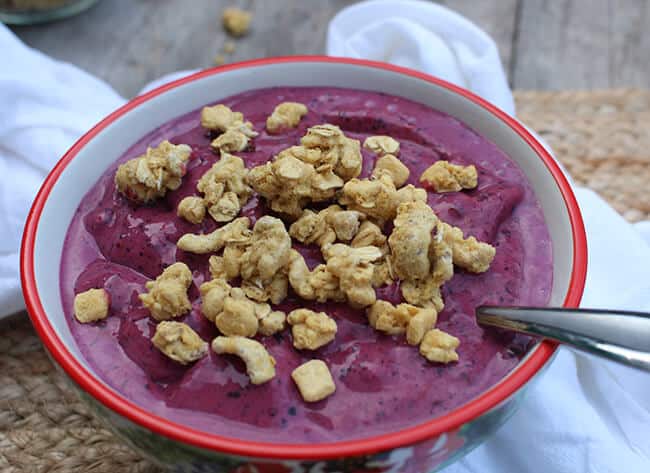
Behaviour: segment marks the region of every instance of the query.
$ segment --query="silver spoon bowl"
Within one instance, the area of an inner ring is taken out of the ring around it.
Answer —
[[[476,316],[479,324],[507,329],[522,333],[540,336],[559,342],[577,349],[646,371],[650,372],[650,314],[640,312],[588,309],[480,306],[476,310]]]

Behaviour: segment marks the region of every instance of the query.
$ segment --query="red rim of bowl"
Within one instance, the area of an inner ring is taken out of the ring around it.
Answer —
[[[545,164],[555,181],[566,204],[573,235],[573,269],[564,307],[577,307],[583,293],[587,264],[587,251],[585,230],[577,202],[568,182],[558,165],[541,144],[516,120],[485,100],[462,88],[442,80],[414,70],[373,61],[321,56],[295,56],[252,60],[205,70],[162,86],[132,100],[106,117],[78,140],[54,167],[45,180],[36,197],[27,219],[21,247],[21,276],[24,299],[33,324],[41,339],[54,358],[77,384],[102,404],[129,420],[165,437],[205,449],[250,457],[281,459],[325,459],[365,455],[410,445],[459,428],[494,407],[517,391],[541,369],[558,347],[555,343],[545,341],[522,363],[501,382],[468,403],[442,416],[409,428],[373,437],[321,444],[275,444],[242,440],[210,434],[189,428],[152,414],[116,393],[97,379],[76,360],[56,334],[43,308],[37,289],[34,268],[34,245],[40,217],[47,198],[62,172],[82,148],[113,121],[152,98],[178,86],[210,75],[244,68],[283,63],[340,63],[386,70],[423,80],[447,89],[477,104],[505,123],[531,147]]]

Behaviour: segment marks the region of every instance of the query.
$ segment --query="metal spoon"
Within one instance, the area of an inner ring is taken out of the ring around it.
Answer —
[[[518,332],[541,336],[614,361],[650,372],[650,314],[640,312],[585,309],[482,306],[476,309],[476,317],[480,324],[508,329]]]

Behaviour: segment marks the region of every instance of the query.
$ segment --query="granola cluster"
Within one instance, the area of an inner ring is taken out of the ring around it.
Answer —
[[[338,202],[350,209],[363,213],[368,217],[382,224],[395,218],[397,208],[400,203],[418,201],[425,202],[427,197],[426,191],[410,184],[398,189],[396,182],[403,185],[408,178],[408,168],[405,173],[402,168],[403,164],[395,165],[391,155],[387,155],[379,159],[373,172],[373,177],[369,179],[353,179],[346,183]]]
[[[181,251],[209,256],[210,279],[199,286],[201,314],[221,333],[210,343],[215,354],[233,354],[243,359],[252,384],[262,384],[275,378],[275,359],[255,337],[274,335],[290,327],[294,347],[299,350],[318,350],[336,339],[337,322],[326,313],[298,307],[287,314],[271,307],[284,301],[290,290],[304,300],[345,302],[354,308],[364,308],[371,327],[390,336],[403,335],[409,345],[418,346],[422,356],[431,362],[446,363],[458,360],[459,339],[434,327],[444,306],[440,287],[453,277],[455,265],[473,274],[487,271],[495,255],[495,248],[440,220],[427,203],[427,190],[409,184],[410,170],[398,157],[401,143],[389,136],[370,136],[362,146],[378,156],[370,178],[358,178],[362,165],[360,142],[346,136],[338,126],[327,124],[311,126],[297,144],[280,151],[272,160],[248,170],[243,159],[230,153],[243,151],[257,134],[241,114],[221,104],[202,109],[201,126],[219,135],[210,143],[221,157],[197,182],[197,195],[184,198],[178,205],[177,215],[193,223],[201,223],[207,214],[223,225],[210,233],[184,234],[176,244]],[[182,316],[193,309],[187,293],[194,279],[185,263],[175,263],[146,285],[147,292],[138,296],[153,318],[160,322],[151,343],[169,358],[185,365],[206,356],[208,344],[185,323],[171,320]],[[164,143],[120,167],[115,177],[118,190],[131,198],[145,203],[179,187],[191,151],[188,146]],[[335,392],[336,386],[325,362],[313,359],[293,370],[292,377],[305,402],[319,402]],[[438,161],[421,175],[419,180],[438,193],[477,187],[477,169]],[[82,322],[98,321],[108,315],[109,297],[104,289],[93,289],[75,297],[75,316]],[[269,135],[296,128],[309,109],[302,103],[286,102],[279,104],[265,122]],[[288,221],[268,215],[257,219],[251,229],[251,219],[237,216],[254,191],[266,200],[268,207]],[[377,298],[375,288],[398,280],[404,302],[396,305]],[[293,248],[293,241],[318,247],[324,261],[311,269],[300,252]],[[234,25],[235,15],[227,20]]]
[[[288,324],[292,327],[293,343],[295,348],[302,349],[315,350],[331,342],[335,337],[337,330],[337,325],[335,321],[324,312],[316,312],[306,309],[298,309],[289,313],[287,319]]]
[[[115,175],[115,183],[118,191],[131,200],[141,203],[147,203],[164,196],[168,190],[174,190],[179,187],[186,172],[186,165],[192,151],[190,146],[183,144],[175,145],[166,140],[154,148],[149,147],[143,155],[130,160],[119,166]]]
[[[294,222],[290,227],[289,232],[290,236],[301,243],[310,244],[317,244],[322,248],[337,241],[348,243],[357,235],[361,227],[361,223],[365,219],[365,215],[361,212],[350,210],[345,210],[337,205],[332,205],[318,212],[315,212],[309,209],[305,209],[299,219]]]
[[[307,107],[303,104],[295,102],[284,102],[275,107],[273,112],[267,119],[266,124],[266,128],[268,132],[273,134],[288,129],[297,127],[302,117],[308,113]]]
[[[212,342],[212,349],[217,354],[228,354],[235,355],[241,358],[246,365],[246,370],[252,384],[262,384],[267,382],[275,377],[275,360],[260,342],[247,338],[238,336],[228,337],[218,336]]]
[[[249,145],[250,140],[259,135],[253,128],[252,122],[244,121],[243,113],[238,112],[234,112],[228,107],[222,104],[218,104],[214,106],[204,107],[201,112],[201,123],[202,127],[212,132],[221,133],[211,142],[211,146],[214,150],[230,153],[244,151]]]
[[[300,217],[304,208],[311,202],[322,202],[332,199],[348,180],[359,175],[362,161],[359,142],[346,137],[338,126],[326,124],[311,127],[302,139],[300,146],[293,146],[281,152],[271,161],[250,170],[248,180],[253,189],[267,200],[271,209],[294,219]]]
[[[335,392],[336,387],[328,367],[322,360],[311,360],[294,369],[291,376],[298,388],[303,398],[306,402],[317,402],[326,398]]]
[[[90,289],[86,291],[78,294],[74,298],[73,308],[75,317],[80,323],[90,323],[105,319],[109,315],[110,299],[109,295],[105,289]]]
[[[398,155],[400,150],[400,143],[392,137],[384,135],[369,136],[363,143],[363,147],[380,156],[387,155]]]
[[[207,211],[216,222],[228,222],[232,220],[238,215],[241,208],[248,200],[252,194],[252,190],[246,182],[248,172],[242,159],[223,151],[220,158],[200,179],[197,184],[197,191],[202,193],[205,206]]]
[[[202,358],[207,352],[208,346],[193,329],[184,323],[172,321],[163,321],[157,325],[155,333],[152,339],[153,345],[170,358],[182,364],[187,364]]]
[[[435,163],[424,171],[420,178],[420,182],[430,187],[436,192],[456,192],[465,189],[473,189],[477,187],[478,181],[477,168],[473,165],[468,166],[454,165],[445,160],[440,160]]]
[[[149,311],[151,315],[155,320],[160,321],[167,320],[179,317],[190,311],[191,305],[187,292],[193,280],[191,271],[186,264],[178,262],[166,268],[154,281],[147,282],[145,286],[148,292],[138,295],[142,303]]]

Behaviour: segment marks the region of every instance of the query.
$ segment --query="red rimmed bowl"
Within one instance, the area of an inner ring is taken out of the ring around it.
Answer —
[[[23,292],[33,324],[54,360],[76,384],[82,396],[115,431],[154,461],[184,471],[310,471],[313,467],[321,471],[432,471],[449,463],[466,453],[488,436],[513,413],[533,379],[548,363],[557,346],[548,342],[538,343],[508,376],[477,398],[442,416],[397,432],[343,442],[312,444],[284,444],[255,442],[200,432],[157,416],[121,396],[95,375],[78,350],[65,320],[59,292],[60,257],[67,228],[80,201],[109,165],[142,136],[171,119],[218,99],[248,90],[276,86],[335,86],[384,92],[405,97],[442,111],[462,121],[502,149],[519,165],[530,181],[541,205],[552,240],[554,258],[551,300],[552,305],[577,306],[581,298],[586,272],[586,241],[579,209],[569,185],[555,161],[522,125],[492,105],[463,89],[418,72],[381,63],[348,59],[317,57],[296,57],[257,60],[204,71],[161,87],[135,99],[110,115],[87,133],[72,147],[50,173],[36,198],[26,225],[21,255]]]

